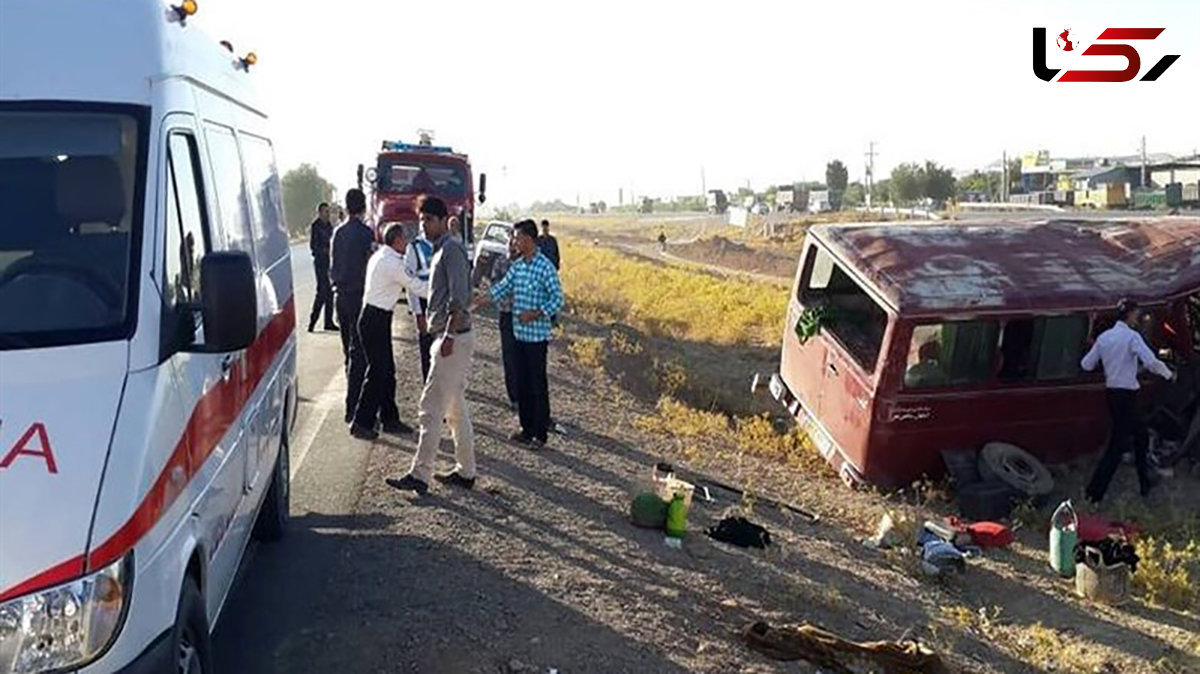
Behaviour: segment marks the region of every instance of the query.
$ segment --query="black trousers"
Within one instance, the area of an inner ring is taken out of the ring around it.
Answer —
[[[1095,502],[1102,500],[1125,453],[1129,448],[1128,443],[1132,441],[1135,461],[1142,493],[1147,493],[1151,487],[1148,460],[1148,435],[1146,426],[1138,407],[1136,391],[1109,389],[1107,393],[1107,401],[1112,427],[1108,446],[1100,462],[1097,466],[1086,491],[1088,497]]]
[[[329,276],[329,265],[318,261],[314,265],[316,280],[316,291],[310,317],[309,325],[310,331],[315,326],[323,309],[324,317],[324,323],[326,327],[333,325],[334,321],[334,305],[333,292]]]
[[[361,293],[351,294],[339,292],[334,297],[343,349],[347,384],[346,407],[345,416],[347,421],[351,420],[355,411],[365,374],[366,358],[359,335],[358,326],[358,318],[361,313],[363,300]]]
[[[518,370],[516,350],[516,340],[513,328],[513,316],[512,311],[499,313],[499,329],[501,341],[501,349],[506,391],[509,402],[514,405],[518,403],[520,394],[517,386],[518,376]]]
[[[367,304],[363,309],[358,324],[358,330],[366,362],[365,374],[357,402],[354,423],[364,428],[373,428],[378,420],[384,424],[399,421],[399,413],[395,402],[396,382],[391,330],[393,313]]]
[[[417,336],[421,370],[423,382],[428,380],[431,361],[431,353],[432,345],[435,340],[435,336],[430,331],[421,332],[414,317],[414,328],[417,332]],[[422,298],[419,302],[426,320],[428,320],[428,301]]]
[[[519,414],[522,430],[528,436],[545,442],[548,438],[550,419],[550,404],[548,390],[547,365],[547,342],[528,342],[516,341],[517,382]]]

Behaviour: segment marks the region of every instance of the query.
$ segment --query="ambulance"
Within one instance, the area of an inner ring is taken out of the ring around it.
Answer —
[[[0,674],[50,672],[212,672],[210,637],[250,539],[278,539],[286,528],[289,496],[288,441],[296,411],[296,340],[292,274],[270,127],[253,90],[255,57],[208,39],[195,26],[196,1],[173,6],[157,1],[0,0]]]

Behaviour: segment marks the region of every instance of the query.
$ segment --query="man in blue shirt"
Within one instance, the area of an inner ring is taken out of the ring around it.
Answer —
[[[489,294],[478,298],[475,304],[479,308],[491,301],[512,300],[513,330],[516,342],[518,406],[521,429],[510,437],[513,441],[536,448],[544,446],[551,428],[551,419],[547,372],[547,352],[552,333],[551,317],[562,308],[564,299],[557,271],[551,261],[539,250],[537,224],[532,220],[523,220],[514,226],[514,244],[519,253],[504,277],[492,287]]]

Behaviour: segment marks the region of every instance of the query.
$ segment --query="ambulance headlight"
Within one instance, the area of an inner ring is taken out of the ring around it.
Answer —
[[[122,626],[127,612],[133,570],[132,553],[116,563],[75,581],[13,599],[0,605],[0,674],[29,674],[82,667],[98,658],[114,641]]]

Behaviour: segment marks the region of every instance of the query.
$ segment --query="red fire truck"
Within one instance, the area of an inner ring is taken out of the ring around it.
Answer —
[[[457,217],[462,226],[461,233],[469,251],[473,248],[475,191],[470,163],[467,155],[455,152],[451,147],[433,145],[428,137],[423,135],[420,143],[414,144],[392,141],[383,141],[374,166],[366,169],[359,165],[359,184],[362,185],[364,176],[371,189],[370,217],[379,238],[389,224],[399,222],[405,225],[406,235],[415,235],[417,226],[415,202],[422,195],[436,196],[445,201],[451,214]],[[482,204],[486,199],[486,174],[479,174],[478,202]]]

